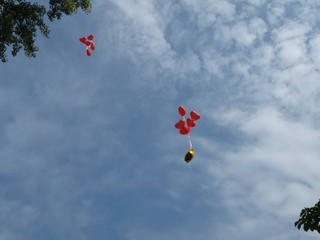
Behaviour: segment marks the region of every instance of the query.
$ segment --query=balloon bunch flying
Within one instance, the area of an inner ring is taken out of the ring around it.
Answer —
[[[87,56],[91,56],[91,52],[90,49],[93,50],[95,50],[95,45],[92,41],[94,37],[94,35],[92,34],[87,37],[83,37],[79,39],[80,42],[86,45],[86,48],[85,53]]]
[[[190,113],[190,117],[186,119],[185,119],[184,115],[185,116],[187,112],[185,108],[181,106],[179,107],[178,108],[178,112],[182,119],[178,121],[175,125],[175,128],[179,129],[181,135],[188,135],[188,137],[190,149],[185,155],[185,160],[188,164],[191,161],[194,155],[195,151],[193,148],[190,136],[190,129],[196,126],[196,122],[199,118],[200,120],[200,114],[196,113],[198,112],[192,111]]]

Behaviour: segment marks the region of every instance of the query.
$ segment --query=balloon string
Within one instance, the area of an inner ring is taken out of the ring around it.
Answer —
[[[190,135],[190,131],[188,134],[188,138],[190,150],[192,150],[193,149],[192,144],[191,138]],[[183,115],[182,117],[185,122],[186,120],[184,116]]]
[[[190,149],[191,151],[193,149],[190,135],[188,132],[188,137]]]

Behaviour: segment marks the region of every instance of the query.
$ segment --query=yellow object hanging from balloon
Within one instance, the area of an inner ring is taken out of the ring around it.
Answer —
[[[185,154],[185,158],[184,159],[186,163],[188,163],[193,159],[195,152],[195,151],[196,150],[192,149],[190,150]]]

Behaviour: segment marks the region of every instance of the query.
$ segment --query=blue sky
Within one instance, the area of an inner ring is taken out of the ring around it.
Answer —
[[[100,240],[108,239],[119,240],[179,240],[226,240],[277,240],[318,239],[317,233],[299,231],[293,226],[302,208],[312,206],[319,200],[320,180],[320,134],[319,130],[320,104],[320,32],[319,1],[264,0],[238,1],[216,0],[134,0],[96,0],[90,15],[80,13],[49,24],[52,38],[46,39],[39,35],[36,44],[41,48],[35,59],[28,59],[21,53],[0,66],[1,77],[0,82],[0,239],[13,240],[55,239]],[[196,152],[194,160],[188,165],[182,160],[188,148],[188,137],[179,135],[173,125],[180,119],[176,109],[181,105],[202,115],[191,135]],[[91,57],[84,56],[84,46],[77,39],[94,33],[96,48]]]

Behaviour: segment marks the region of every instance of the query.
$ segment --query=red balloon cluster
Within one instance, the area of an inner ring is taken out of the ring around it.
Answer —
[[[196,120],[200,119],[200,114],[196,113],[198,112],[192,111],[190,113],[190,117],[185,120],[184,116],[185,116],[187,112],[185,108],[181,106],[178,108],[178,112],[183,118],[175,124],[175,128],[180,129],[180,134],[185,135],[187,135],[190,131],[191,128],[196,126]]]
[[[85,53],[87,56],[91,56],[91,53],[90,49],[93,50],[95,50],[95,45],[92,41],[94,37],[94,35],[92,34],[87,37],[83,37],[79,39],[80,42],[86,45],[86,49]]]

